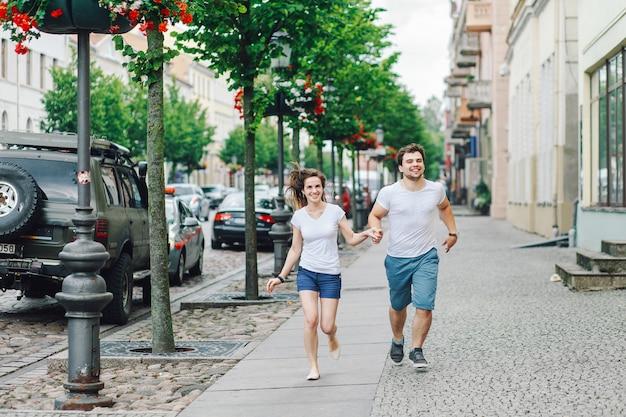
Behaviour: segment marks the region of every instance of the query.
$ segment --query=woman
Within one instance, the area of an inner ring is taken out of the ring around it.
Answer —
[[[371,237],[375,239],[380,238],[370,229],[357,234],[353,232],[342,208],[324,201],[324,190],[326,179],[322,173],[314,169],[296,169],[291,172],[287,192],[292,194],[296,208],[291,221],[293,228],[292,244],[280,274],[268,281],[267,290],[270,294],[276,286],[282,283],[300,258],[297,276],[297,285],[305,317],[304,334],[304,343],[310,366],[307,380],[317,380],[320,376],[317,359],[318,347],[318,324],[323,332],[328,336],[329,354],[336,361],[340,355],[340,346],[336,336],[337,328],[335,321],[340,295],[341,286],[340,265],[337,241],[337,233],[340,229],[347,243],[354,246]]]

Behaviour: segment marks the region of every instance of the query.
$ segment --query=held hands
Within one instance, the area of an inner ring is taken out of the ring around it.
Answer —
[[[363,232],[363,233],[372,238],[373,243],[378,244],[381,240],[383,236],[383,230],[379,228],[371,228],[364,231]]]

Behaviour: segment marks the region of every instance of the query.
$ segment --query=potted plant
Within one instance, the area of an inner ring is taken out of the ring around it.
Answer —
[[[472,203],[473,207],[477,210],[483,215],[489,214],[490,207],[491,201],[491,194],[489,189],[486,183],[481,179],[479,183],[475,185],[474,190],[476,196]]]

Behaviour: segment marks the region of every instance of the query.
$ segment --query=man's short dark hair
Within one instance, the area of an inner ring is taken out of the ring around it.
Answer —
[[[397,158],[397,162],[398,166],[402,166],[403,158],[406,153],[412,153],[419,152],[422,156],[422,157],[425,162],[425,153],[424,149],[421,145],[413,143],[403,147],[398,151]]]

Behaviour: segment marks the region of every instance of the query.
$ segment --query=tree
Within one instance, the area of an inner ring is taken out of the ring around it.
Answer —
[[[104,75],[102,70],[93,63],[90,64],[90,99],[91,103],[90,128],[91,134],[101,137],[105,136],[115,142],[128,147],[130,145],[126,133],[126,125],[128,121],[124,97],[124,84],[114,75]],[[42,99],[47,115],[40,123],[41,129],[47,132],[59,131],[64,132],[77,132],[77,76],[76,71],[77,65],[75,57],[67,67],[52,67],[50,71],[54,87],[45,93]]]
[[[255,158],[256,151],[255,132],[272,97],[255,87],[255,81],[270,68],[270,58],[282,54],[282,48],[271,43],[272,35],[279,30],[289,33],[292,41],[306,44],[300,38],[315,39],[323,29],[318,23],[335,3],[345,5],[349,2],[339,0],[312,0],[308,1],[278,0],[269,1],[245,0],[238,3],[231,1],[197,0],[192,3],[193,13],[196,19],[192,28],[180,34],[179,41],[183,43],[186,51],[197,56],[200,61],[204,62],[219,75],[225,74],[229,76],[233,84],[231,88],[243,91],[243,114],[245,135],[244,182],[246,217],[246,299],[258,299],[257,239],[255,226],[254,193]]]
[[[164,46],[164,34],[168,29],[168,25],[180,22],[187,24],[191,22],[193,16],[187,12],[187,4],[185,0],[160,0],[135,2],[129,5],[124,2],[120,5],[120,0],[108,0],[109,6],[123,7],[134,24],[140,23],[140,28],[147,37],[147,50],[138,51],[125,44],[122,36],[114,36],[116,48],[122,51],[129,59],[126,65],[134,81],[146,86],[148,90],[147,135],[148,191],[150,242],[152,324],[152,353],[172,353],[175,348],[170,307],[169,278],[167,270],[168,252],[167,244],[168,234],[165,212],[164,179],[164,93],[163,66],[177,55],[177,51]]]
[[[184,166],[188,175],[198,167],[203,154],[203,148],[210,143],[215,128],[208,126],[206,119],[206,112],[196,100],[190,102],[180,95],[178,86],[174,83],[168,87],[168,98],[165,103],[164,123],[165,127],[164,152],[168,160],[172,162],[173,169],[178,165]]]
[[[255,155],[255,167],[262,168],[276,172],[277,164],[277,160],[276,156],[278,151],[277,140],[277,130],[266,121],[262,121],[255,133],[255,140],[257,144],[257,151]],[[229,134],[229,138],[225,142],[224,147],[221,151],[219,156],[221,160],[227,164],[231,162],[233,155],[239,162],[245,159],[245,131],[243,127],[239,126]],[[287,149],[284,155],[288,155]]]

